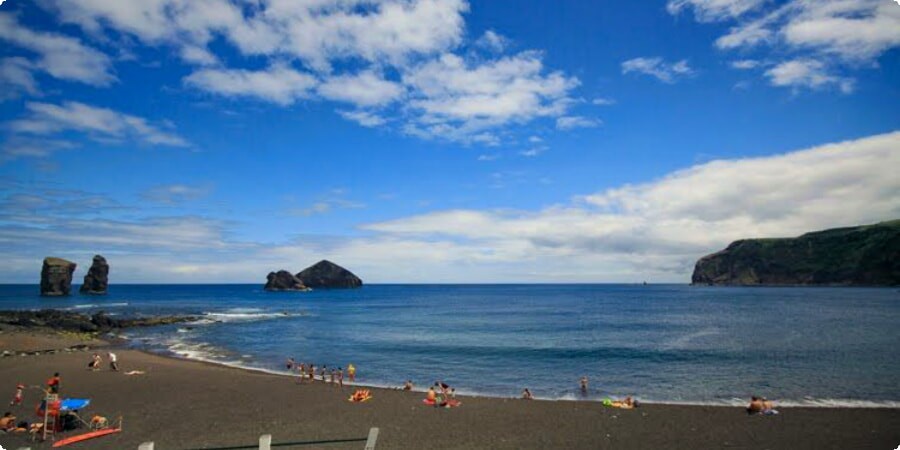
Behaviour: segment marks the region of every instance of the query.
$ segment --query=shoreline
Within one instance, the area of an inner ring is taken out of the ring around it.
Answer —
[[[304,442],[365,438],[370,427],[380,427],[378,449],[400,449],[421,447],[462,449],[477,448],[703,448],[741,445],[765,448],[893,448],[900,439],[900,408],[862,408],[784,407],[778,416],[748,416],[742,406],[694,406],[648,403],[632,410],[610,409],[595,401],[535,400],[458,395],[463,404],[456,408],[436,408],[422,404],[424,393],[369,386],[362,382],[342,389],[321,382],[298,384],[290,376],[126,348],[113,344],[100,350],[116,349],[122,372],[109,371],[105,355],[103,370],[93,373],[84,367],[95,347],[83,352],[42,354],[37,356],[0,358],[0,382],[11,386],[15,383],[40,384],[55,371],[62,373],[62,395],[92,399],[84,414],[126,419],[122,433],[92,441],[91,449],[129,449],[145,441],[154,441],[159,449],[214,448],[253,444],[261,434],[272,434],[275,443]],[[0,444],[7,448],[49,448],[49,443],[30,443],[27,436],[0,434]],[[31,388],[23,406],[11,408],[15,414],[28,421],[34,420],[32,407],[39,393]],[[364,403],[348,403],[347,397],[361,386],[372,391],[374,399]],[[359,449],[361,441],[329,444],[327,448]],[[3,349],[16,342],[17,337],[6,332],[0,334]],[[141,370],[143,375],[125,376],[124,371]]]

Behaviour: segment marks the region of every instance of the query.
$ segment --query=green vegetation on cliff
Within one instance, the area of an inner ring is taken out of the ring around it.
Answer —
[[[900,219],[871,225],[832,229],[804,234],[796,238],[752,239],[735,241],[724,250],[703,257],[696,264],[692,279],[692,284],[725,285],[853,285],[857,286],[900,285]]]

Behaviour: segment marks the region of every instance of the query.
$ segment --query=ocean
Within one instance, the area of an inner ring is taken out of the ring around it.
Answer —
[[[91,313],[102,310],[115,315],[191,314],[200,318],[194,323],[126,331],[124,336],[131,347],[169,355],[285,374],[285,359],[331,367],[356,365],[358,382],[374,386],[399,387],[409,378],[421,389],[440,379],[457,388],[458,393],[512,398],[528,387],[539,399],[584,400],[631,395],[646,402],[745,405],[750,395],[763,395],[784,405],[900,407],[900,290],[893,288],[854,288],[694,287],[682,285],[367,285],[359,289],[269,293],[259,285],[112,285],[107,296],[39,297],[37,285],[1,285],[0,309],[60,308]],[[589,393],[582,394],[578,384],[581,376],[589,377]]]

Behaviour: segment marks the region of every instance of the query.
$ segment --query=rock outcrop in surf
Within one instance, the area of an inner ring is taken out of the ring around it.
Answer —
[[[41,275],[40,292],[42,296],[66,296],[70,294],[71,288],[72,277],[76,267],[76,263],[60,258],[54,257],[46,257],[43,261]]]
[[[312,288],[357,288],[362,286],[362,280],[350,271],[327,260],[323,260],[298,273],[296,276],[305,285]]]
[[[164,325],[196,321],[197,317],[189,316],[168,316],[125,318],[112,317],[101,311],[89,316],[77,312],[46,309],[35,311],[0,311],[0,323],[26,328],[45,328],[60,331],[82,332],[91,333],[112,331],[118,329]]]
[[[692,284],[711,285],[820,285],[859,286],[900,285],[900,219],[871,225],[832,229],[808,233],[795,238],[753,239],[735,241],[723,250],[703,257],[696,264],[692,277]]]
[[[267,276],[267,282],[264,288],[267,291],[304,291],[309,289],[301,280],[286,270],[281,270],[277,272],[270,272]]]
[[[107,293],[108,283],[109,265],[104,257],[100,255],[94,255],[92,265],[84,277],[84,281],[80,289],[80,294],[103,295]]]

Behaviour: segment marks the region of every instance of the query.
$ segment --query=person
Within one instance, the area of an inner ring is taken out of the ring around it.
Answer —
[[[314,364],[310,364],[308,367],[308,377],[310,381],[310,383],[314,383],[315,379],[314,380],[315,369],[316,369]]]
[[[16,426],[15,422],[16,418],[11,412],[6,412],[1,419],[0,417],[0,431],[9,432],[15,430]]]
[[[332,368],[330,372],[330,383],[334,385],[336,380],[336,374],[337,376],[336,369]]]
[[[326,375],[327,373],[327,366],[325,365],[323,365],[320,372],[321,379],[323,383],[327,383]]]
[[[25,387],[23,384],[19,383],[16,388],[16,391],[14,397],[9,404],[12,406],[17,405],[21,405],[23,402],[23,394]]]
[[[342,390],[343,387],[344,373],[342,368],[340,367],[339,366],[337,373],[339,386]]]
[[[752,395],[750,404],[747,409],[748,414],[776,415],[778,412],[774,407],[774,403],[770,401],[763,397],[753,396]]]
[[[582,376],[580,380],[580,384],[581,392],[585,395],[588,391],[588,377],[586,376]]]
[[[528,388],[525,388],[522,393],[522,399],[531,400],[535,399],[534,398],[533,395]]]
[[[286,363],[286,367],[288,371],[291,371],[294,367],[295,363],[294,358],[290,357],[287,361]]]
[[[413,387],[413,384],[411,380],[406,380],[405,384],[404,385],[403,390],[408,391],[412,391]]]
[[[117,357],[115,353],[110,352],[109,351],[108,356],[110,362],[110,366],[111,370],[119,372],[119,368],[117,362]]]
[[[99,354],[95,353],[92,355],[92,359],[88,366],[90,370],[95,371],[99,370],[102,363],[102,360]]]
[[[61,380],[60,375],[57,371],[47,382],[48,394],[58,394],[59,392]]]
[[[437,394],[433,386],[431,387],[429,387],[429,388],[426,395],[426,399],[430,402],[435,402]]]
[[[351,383],[355,381],[356,369],[355,367],[351,362],[348,366],[348,376],[349,380]]]
[[[302,384],[304,379],[306,376],[306,368],[305,363],[301,363],[297,366],[298,374],[298,384]]]

